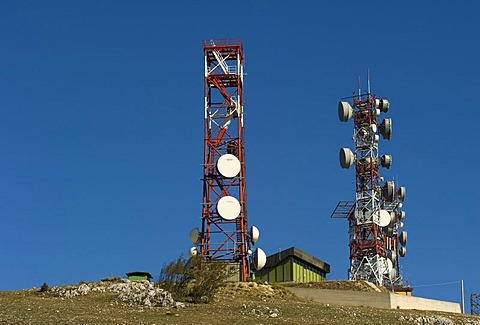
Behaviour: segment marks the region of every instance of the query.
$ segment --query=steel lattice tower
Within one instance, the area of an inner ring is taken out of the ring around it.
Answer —
[[[243,90],[244,64],[244,56],[241,42],[237,39],[218,39],[203,42],[204,62],[204,143],[203,176],[202,224],[201,231],[194,229],[190,235],[192,242],[199,246],[199,253],[208,261],[224,262],[239,268],[239,281],[245,281],[250,275],[251,267],[250,263],[252,240],[248,230],[245,171],[244,126],[243,109],[244,105]],[[197,254],[194,246],[191,250],[191,255]]]
[[[359,91],[358,95],[351,97],[351,104],[343,101],[338,104],[339,120],[346,123],[352,116],[354,121],[354,133],[355,151],[345,148],[340,149],[340,161],[342,168],[348,168],[355,163],[356,178],[355,201],[340,201],[331,217],[344,217],[349,219],[349,237],[350,257],[349,280],[367,280],[380,285],[402,285],[398,255],[405,256],[406,249],[398,244],[406,245],[407,233],[398,231],[403,225],[405,211],[400,211],[406,192],[404,186],[396,190],[394,181],[384,181],[379,172],[379,166],[389,169],[393,158],[389,155],[379,155],[379,144],[380,134],[385,139],[389,140],[391,136],[391,119],[387,118],[378,124],[377,119],[381,112],[386,113],[390,107],[387,99],[378,99],[369,91],[363,94]]]

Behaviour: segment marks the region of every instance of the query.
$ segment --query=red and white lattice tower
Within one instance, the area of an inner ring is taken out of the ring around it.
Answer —
[[[237,39],[216,39],[203,42],[205,70],[204,68],[204,150],[203,173],[202,228],[194,228],[190,234],[190,239],[196,246],[191,248],[190,255],[200,254],[208,261],[224,262],[239,269],[239,281],[245,281],[254,270],[262,267],[266,258],[265,253],[259,248],[252,255],[252,246],[258,238],[258,229],[254,227],[248,229],[245,167],[244,124],[244,97],[243,93],[244,71],[244,55],[241,42]]]
[[[405,187],[401,187],[397,189],[394,181],[385,181],[380,175],[379,166],[389,169],[392,162],[392,156],[379,154],[379,146],[380,134],[385,140],[390,140],[392,129],[392,122],[390,118],[384,118],[380,124],[377,119],[381,113],[386,113],[389,108],[389,101],[385,99],[378,99],[375,95],[371,94],[369,89],[367,93],[359,93],[350,98],[352,102],[343,101],[339,103],[338,108],[340,122],[347,122],[352,116],[354,121],[354,136],[355,148],[354,152],[347,148],[341,148],[340,153],[340,163],[342,168],[348,168],[354,164],[356,173],[356,194],[355,201],[340,201],[331,217],[347,217],[349,222],[349,237],[350,257],[349,280],[367,280],[377,284],[387,286],[402,285],[398,256],[405,256],[406,251],[407,231],[400,232],[406,212],[401,211],[406,192]]]

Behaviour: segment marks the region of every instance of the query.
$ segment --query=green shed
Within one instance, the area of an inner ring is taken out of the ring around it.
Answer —
[[[127,272],[126,275],[128,279],[128,280],[133,281],[145,281],[145,280],[149,281],[153,278],[151,274],[147,272],[141,271],[135,271],[133,272]]]
[[[295,247],[292,247],[268,257],[264,268],[256,272],[256,277],[269,282],[316,282],[325,281],[327,273],[330,273],[330,265],[315,257]]]

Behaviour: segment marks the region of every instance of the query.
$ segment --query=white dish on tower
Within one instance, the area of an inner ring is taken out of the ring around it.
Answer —
[[[257,241],[259,237],[259,229],[257,227],[253,226],[251,226],[250,233],[251,240],[252,244],[255,244]]]
[[[255,250],[253,263],[253,268],[257,271],[261,269],[265,266],[267,258],[265,252],[260,248],[258,248]]]
[[[339,120],[342,122],[346,122],[352,117],[353,113],[353,109],[349,103],[347,102],[339,102],[338,105],[338,112]]]
[[[391,221],[391,217],[389,212],[385,210],[380,210],[379,217],[378,225],[381,227],[385,227],[389,225]]]
[[[393,268],[393,262],[388,258],[386,259],[387,263],[387,271],[388,273],[386,274],[390,274],[390,273]]]
[[[189,250],[189,258],[191,258],[197,255],[198,254],[197,249],[196,247],[191,247]]]
[[[393,250],[391,250],[389,256],[389,257],[393,264],[395,264],[397,260],[397,252]]]
[[[402,231],[399,236],[399,242],[404,246],[406,246],[407,242],[407,231]]]
[[[341,167],[345,169],[348,169],[353,163],[355,159],[355,156],[352,151],[348,148],[341,148],[339,154],[339,158]]]
[[[398,189],[397,193],[399,200],[403,202],[405,200],[406,192],[406,188],[402,186]]]
[[[224,196],[218,201],[217,206],[217,211],[220,216],[221,217],[226,220],[232,220],[236,219],[239,215],[241,210],[241,208],[240,204],[237,199],[231,196]]]
[[[191,230],[189,234],[190,241],[195,245],[198,245],[200,242],[200,232],[198,228],[195,228]]]
[[[391,139],[392,129],[392,119],[390,118],[386,118],[385,120],[384,118],[381,124],[379,129],[384,139],[389,140]]]
[[[402,257],[405,257],[407,249],[406,251],[406,247],[400,247],[399,251],[399,255]]]
[[[231,178],[237,176],[239,173],[241,169],[241,164],[238,158],[235,156],[231,154],[224,154],[218,159],[217,164],[217,169],[219,173],[223,176],[227,178]]]

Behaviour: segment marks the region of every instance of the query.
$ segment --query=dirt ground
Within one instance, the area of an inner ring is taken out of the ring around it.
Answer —
[[[184,309],[130,306],[119,302],[114,293],[93,293],[68,299],[56,297],[48,293],[39,293],[38,289],[10,292],[0,292],[0,324],[87,324],[91,325],[124,324],[146,324],[150,325],[169,324],[187,324],[191,325],[216,324],[372,324],[421,324],[426,323],[437,324],[480,324],[480,318],[460,315],[415,311],[387,310],[359,307],[331,306],[297,298],[281,286],[274,286],[251,283],[231,283],[222,289],[212,304],[187,304]]]

